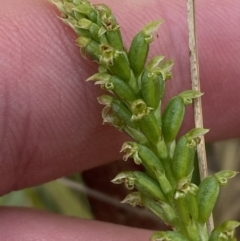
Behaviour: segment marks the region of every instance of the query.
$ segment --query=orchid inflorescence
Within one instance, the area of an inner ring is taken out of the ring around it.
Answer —
[[[192,180],[196,147],[199,143],[201,136],[207,133],[207,129],[195,128],[178,138],[178,133],[184,118],[185,106],[190,105],[194,99],[200,97],[202,93],[192,90],[187,90],[170,99],[165,108],[161,107],[164,96],[166,81],[172,77],[171,70],[173,66],[173,61],[165,59],[163,55],[156,56],[147,61],[150,44],[153,40],[153,36],[162,22],[161,20],[150,22],[133,38],[129,51],[124,46],[119,25],[110,8],[103,4],[92,4],[86,0],[50,0],[55,4],[62,14],[61,19],[75,31],[77,35],[76,43],[80,48],[83,56],[88,56],[99,64],[98,72],[86,80],[93,81],[109,94],[98,97],[98,102],[105,106],[102,111],[103,122],[107,123],[128,134],[134,140],[123,143],[121,151],[125,153],[123,159],[132,158],[137,165],[142,164],[146,172],[136,171],[126,171],[120,173],[111,181],[116,184],[124,183],[127,189],[133,190],[122,202],[146,207],[171,227],[173,231],[160,231],[152,234],[150,241],[236,241],[234,234],[239,222],[231,220],[225,222],[208,234],[206,224],[214,207],[219,194],[220,187],[226,185],[228,179],[235,176],[236,172],[227,170],[208,176],[198,185],[194,184]]]

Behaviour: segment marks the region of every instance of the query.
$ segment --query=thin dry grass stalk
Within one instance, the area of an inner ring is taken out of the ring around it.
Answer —
[[[192,89],[198,91],[200,91],[200,86],[199,67],[198,56],[197,43],[195,13],[195,0],[187,0],[188,25],[189,45],[190,68],[192,85]],[[205,141],[204,136],[200,136],[201,140],[200,144],[197,147],[198,159],[200,175],[201,180],[203,180],[208,174],[207,162],[205,146]],[[195,126],[198,127],[203,128],[203,122],[202,107],[201,98],[196,98],[193,103],[194,103],[194,114]],[[212,215],[211,215],[207,225],[209,234],[214,227],[213,219]]]

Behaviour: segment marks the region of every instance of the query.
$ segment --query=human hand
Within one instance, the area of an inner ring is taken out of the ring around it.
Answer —
[[[56,17],[57,12],[53,6],[44,0],[0,0],[0,101],[0,138],[1,142],[0,153],[1,175],[0,190],[1,194],[39,184],[120,158],[119,149],[126,136],[107,126],[101,126],[101,108],[95,99],[101,92],[90,83],[85,83],[85,79],[96,71],[96,65],[80,56],[78,47],[74,45],[75,34]],[[238,104],[240,100],[238,92],[240,74],[237,67],[240,61],[240,31],[238,27],[240,17],[237,13],[237,1],[226,1],[216,5],[215,1],[204,0],[198,3],[197,9],[198,15],[197,23],[200,65],[200,75],[202,83],[204,115],[204,126],[212,130],[206,137],[209,141],[240,136]],[[128,45],[132,37],[144,25],[152,19],[165,18],[165,22],[158,31],[159,36],[152,45],[151,53],[159,53],[175,60],[174,71],[174,79],[168,83],[168,97],[190,86],[186,17],[186,3],[177,1],[123,1],[119,2],[103,0],[112,8],[120,23],[126,41]],[[2,208],[0,212],[0,230],[2,240],[110,240],[147,240],[151,232],[89,221],[85,221],[34,211],[11,208]],[[191,117],[185,126],[192,125]]]

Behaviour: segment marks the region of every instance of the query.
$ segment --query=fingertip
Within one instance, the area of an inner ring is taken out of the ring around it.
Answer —
[[[21,240],[28,241],[36,240],[59,241],[89,241],[87,240],[96,241],[100,240],[109,241],[131,241],[133,240],[144,241],[148,240],[152,232],[148,230],[144,230],[95,221],[76,219],[78,218],[65,217],[60,215],[52,214],[41,211],[32,210],[23,208],[0,208],[0,225],[1,239],[7,241],[17,241]]]

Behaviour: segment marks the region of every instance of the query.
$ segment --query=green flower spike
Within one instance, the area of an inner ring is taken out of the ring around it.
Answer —
[[[128,194],[122,202],[135,206],[144,206],[156,215],[171,227],[174,231],[156,232],[151,236],[151,241],[236,241],[235,234],[235,228],[239,226],[239,222],[230,220],[215,228],[209,236],[207,232],[206,223],[216,203],[221,186],[226,185],[229,179],[235,176],[237,172],[225,170],[207,177],[197,186],[192,183],[196,148],[200,141],[202,135],[206,134],[209,130],[201,128],[194,128],[178,138],[179,131],[183,121],[186,106],[192,104],[193,100],[202,96],[201,91],[187,90],[171,98],[163,111],[161,107],[165,92],[165,85],[172,76],[173,61],[164,59],[161,55],[153,57],[146,63],[150,45],[154,35],[162,21],[152,21],[136,34],[131,43],[129,51],[125,49],[121,34],[120,27],[110,8],[103,4],[92,4],[87,0],[49,0],[60,10],[62,21],[73,29],[77,35],[76,44],[80,47],[83,57],[88,56],[99,65],[97,73],[87,79],[87,81],[93,81],[109,94],[98,97],[98,102],[104,106],[102,113],[103,123],[107,123],[122,131],[126,132],[134,141],[124,142],[120,152],[125,152],[124,161],[132,157],[135,163],[144,167],[144,172],[136,171],[126,171],[119,174],[111,181],[116,184],[124,183],[127,189],[134,189],[138,191]]]

